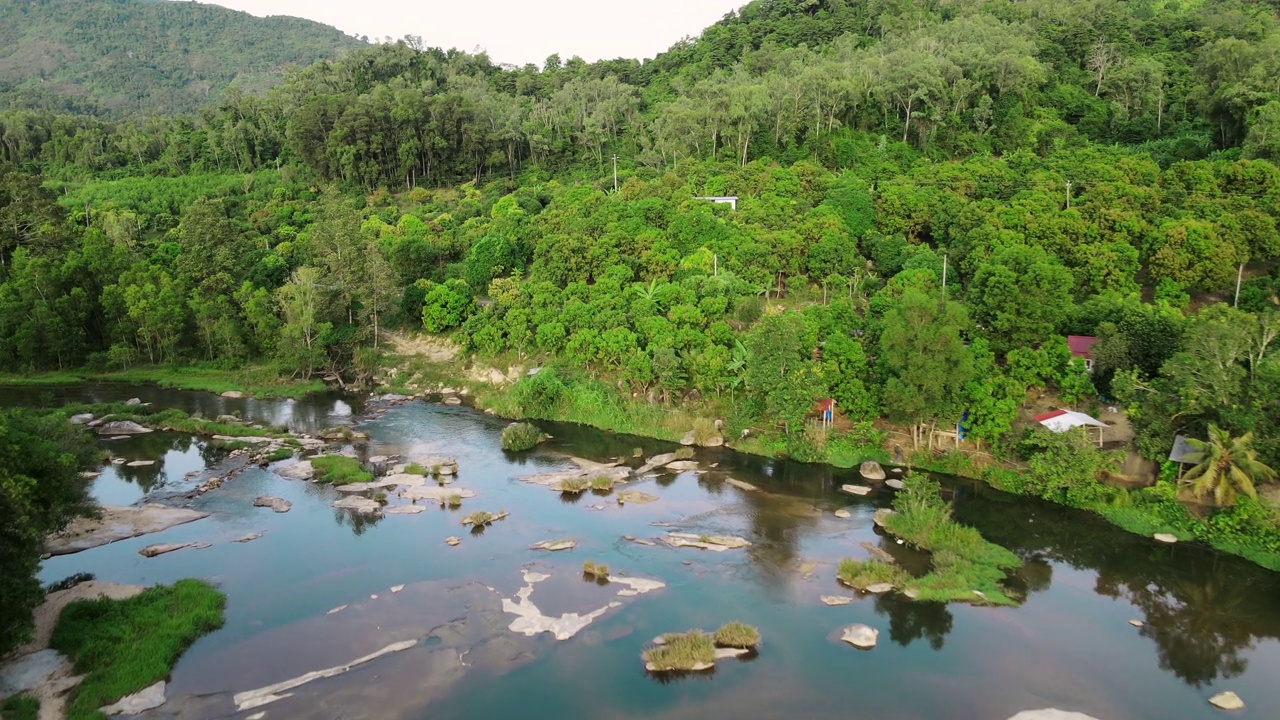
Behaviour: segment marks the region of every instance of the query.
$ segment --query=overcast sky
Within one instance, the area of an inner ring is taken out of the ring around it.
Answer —
[[[289,15],[303,17],[336,27],[351,35],[368,35],[371,40],[420,35],[427,45],[471,51],[484,48],[494,62],[521,65],[531,62],[541,66],[546,57],[557,52],[564,60],[577,55],[588,61],[621,57],[650,58],[686,36],[695,36],[747,0],[632,0],[623,3],[603,0],[217,0],[216,4],[260,15]]]

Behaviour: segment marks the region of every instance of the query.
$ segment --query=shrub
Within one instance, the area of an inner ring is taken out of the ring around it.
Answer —
[[[568,388],[559,374],[552,368],[544,368],[537,374],[523,378],[514,385],[513,390],[514,400],[525,415],[535,417],[548,417],[557,407],[567,394]]]
[[[713,639],[716,646],[736,648],[754,648],[760,643],[760,632],[754,627],[736,621],[725,624],[714,633]]]
[[[422,476],[427,476],[429,473],[428,469],[416,462],[413,462],[405,467],[404,471],[406,474],[410,474]],[[438,466],[436,466],[436,467],[438,471]]]
[[[339,455],[327,455],[313,458],[311,462],[315,473],[316,483],[331,484],[335,486],[372,481],[372,475],[363,469],[358,460],[350,457]]]
[[[374,501],[378,503],[383,505],[387,504],[387,500],[388,496],[385,492],[378,492],[373,496]]]
[[[903,587],[911,577],[899,567],[877,560],[858,561],[850,559],[844,559],[839,562],[837,570],[837,577],[840,582],[863,592],[872,585],[887,583],[898,588]]]
[[[584,492],[592,486],[587,479],[579,477],[573,477],[562,480],[558,487],[559,491],[563,493],[576,494]]]
[[[655,671],[668,671],[693,670],[713,665],[715,660],[715,646],[712,635],[699,630],[692,630],[682,634],[665,634],[663,644],[645,651],[642,655],[642,660]]]
[[[501,435],[502,450],[517,452],[529,450],[537,446],[544,436],[541,430],[531,423],[513,423],[505,428]]]
[[[441,500],[442,505],[447,505],[447,507],[454,509],[461,507],[463,498],[460,494],[452,493]]]
[[[607,565],[602,564],[598,564],[591,560],[586,560],[583,565],[583,572],[584,576],[598,580],[602,579],[607,580],[609,575],[609,569]]]
[[[0,704],[0,716],[6,720],[37,720],[39,714],[40,702],[36,697],[25,694],[11,696]]]
[[[598,476],[590,479],[589,483],[591,490],[599,492],[605,492],[612,491],[614,487],[614,480],[607,476]]]
[[[698,445],[706,445],[707,443],[720,436],[714,421],[708,418],[699,417],[694,419],[692,429],[694,442]]]
[[[71,699],[68,717],[72,720],[87,720],[101,717],[98,708],[167,678],[178,658],[199,637],[222,626],[224,619],[225,596],[205,581],[185,579],[168,586],[157,586],[126,600],[99,599],[74,601],[63,610],[49,645],[72,659],[76,671],[87,675]]]

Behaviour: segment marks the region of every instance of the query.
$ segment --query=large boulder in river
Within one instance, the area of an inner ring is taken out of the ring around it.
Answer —
[[[69,420],[70,424],[81,425],[86,424],[90,422],[94,419],[94,415],[91,413],[82,413],[70,417]]]
[[[882,466],[877,462],[873,460],[868,460],[861,463],[859,470],[860,475],[865,479],[875,481],[882,481],[886,479],[886,474]]]
[[[153,430],[137,423],[132,421],[115,421],[102,424],[97,431],[102,435],[124,435],[141,434],[153,432]]]
[[[844,628],[843,632],[840,639],[860,649],[869,649],[874,648],[877,643],[879,631],[864,624],[855,624]]]
[[[277,513],[283,513],[288,512],[291,508],[291,502],[280,498],[269,496],[260,496],[254,499],[253,505],[256,507],[266,507],[271,509]]]

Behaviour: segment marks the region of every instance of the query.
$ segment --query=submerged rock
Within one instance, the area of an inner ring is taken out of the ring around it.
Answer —
[[[858,496],[866,496],[872,492],[872,488],[860,485],[845,484],[840,487],[840,491],[847,494]]]
[[[752,544],[744,538],[732,536],[699,535],[687,533],[669,533],[662,538],[665,543],[674,548],[685,547],[693,547],[718,552],[722,552],[727,550],[747,547]]]
[[[113,421],[101,425],[98,429],[99,435],[125,435],[150,433],[154,430],[132,421]]]
[[[503,612],[518,615],[509,626],[510,631],[524,634],[531,637],[544,632],[552,634],[557,640],[566,640],[574,636],[593,621],[611,609],[622,606],[620,602],[611,602],[603,607],[585,614],[567,613],[557,617],[546,616],[530,600],[533,593],[535,584],[550,579],[549,575],[529,571],[525,571],[523,578],[526,584],[517,592],[515,600],[507,598],[502,599]]]
[[[166,702],[166,682],[162,680],[136,693],[127,696],[112,704],[99,708],[99,711],[108,716],[121,715],[134,715],[160,707]]]
[[[726,478],[725,483],[729,485],[745,491],[759,491],[758,487],[750,483],[732,478]]]
[[[1245,705],[1241,698],[1234,692],[1230,691],[1226,691],[1213,696],[1209,699],[1209,703],[1220,709],[1227,710],[1238,710],[1243,709]]]
[[[850,604],[853,600],[853,598],[849,596],[843,596],[823,595],[819,597],[821,602],[829,606],[838,606]]]
[[[610,583],[626,585],[625,589],[618,591],[617,595],[626,597],[639,595],[667,587],[665,583],[658,580],[620,576],[609,576]]]
[[[629,503],[636,504],[649,504],[660,499],[656,496],[636,490],[624,490],[616,493],[616,500],[620,505]]]
[[[559,540],[549,540],[541,541],[530,546],[530,549],[537,550],[556,551],[560,551],[572,549],[576,547],[578,541],[571,539],[563,539]]]
[[[883,481],[886,477],[885,471],[879,463],[873,460],[867,460],[862,463],[859,468],[859,473],[864,479],[875,481]]]
[[[212,546],[206,542],[188,542],[186,543],[170,543],[149,545],[140,550],[139,554],[145,557],[153,557],[189,548],[194,549],[204,549]]]
[[[284,499],[271,496],[258,496],[253,502],[254,507],[264,507],[272,509],[275,513],[283,513],[288,512],[291,508],[291,503]]]
[[[333,503],[332,507],[340,509],[349,509],[353,511],[365,514],[380,514],[382,511],[382,505],[374,500],[357,496],[346,496]]]
[[[419,642],[415,639],[394,643],[375,652],[342,665],[308,673],[299,677],[262,688],[235,694],[233,700],[237,707],[237,711],[243,711],[259,707],[289,697],[288,691],[318,679],[329,678],[345,673],[358,666],[372,661],[384,655],[403,651],[415,646]]]
[[[414,505],[398,505],[384,508],[384,513],[390,515],[405,515],[420,514],[426,510],[426,506]]]
[[[844,628],[842,635],[840,639],[860,649],[869,649],[874,648],[877,643],[879,631],[864,624],[855,624]]]
[[[456,546],[461,543],[461,539],[455,536],[451,536],[444,541],[450,546]]]
[[[264,532],[251,532],[233,540],[236,543],[246,543],[258,539],[263,536]]]

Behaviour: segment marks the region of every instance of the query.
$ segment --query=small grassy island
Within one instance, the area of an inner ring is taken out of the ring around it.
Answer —
[[[682,633],[668,633],[655,639],[652,646],[640,655],[648,672],[696,672],[713,669],[717,659],[738,657],[753,652],[760,642],[760,633],[753,627],[736,621],[728,623],[713,633],[695,629]]]

